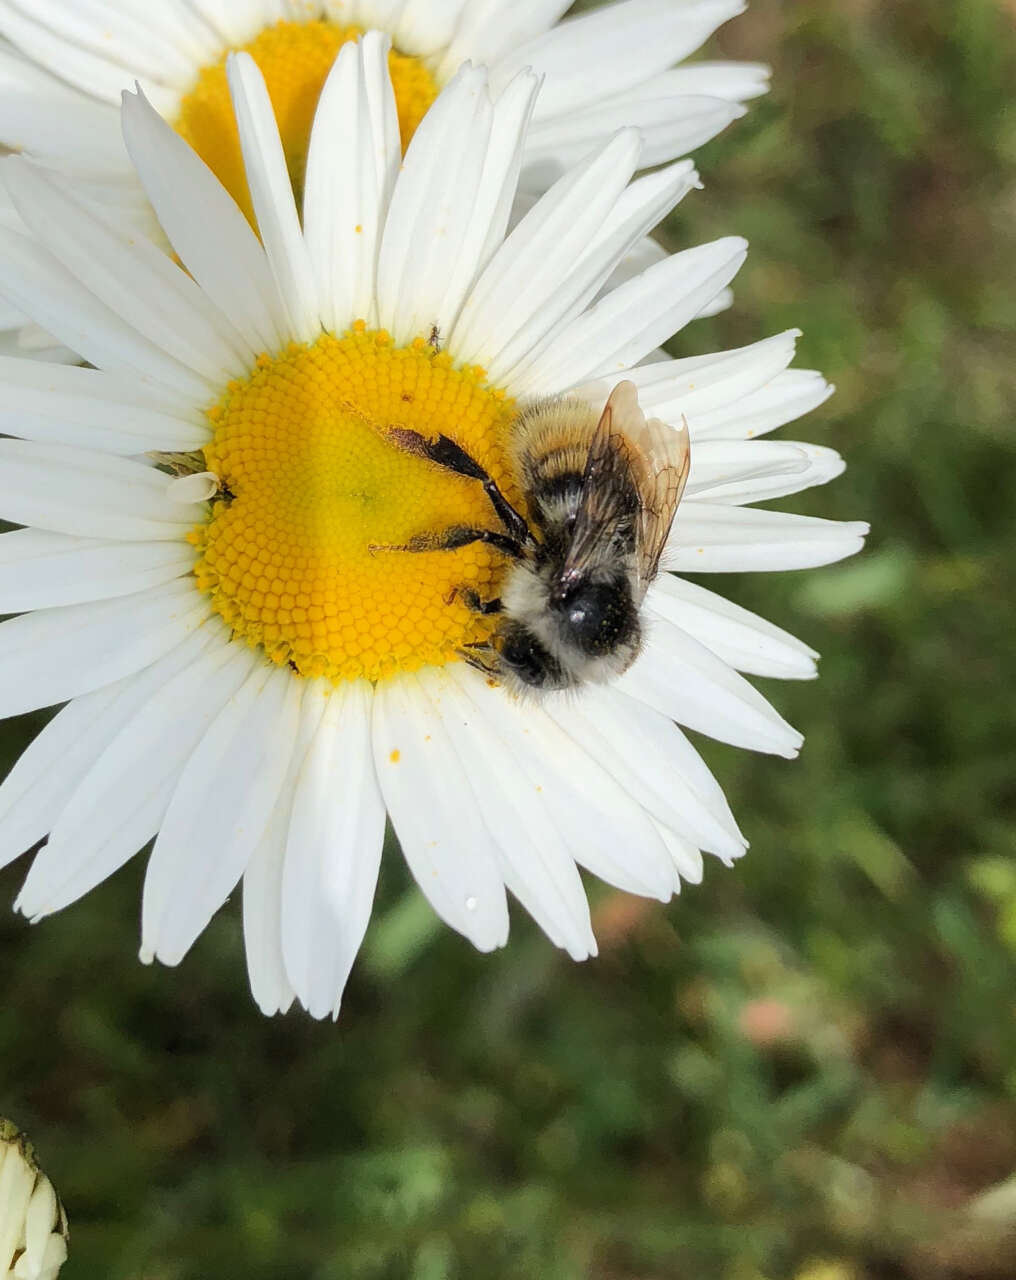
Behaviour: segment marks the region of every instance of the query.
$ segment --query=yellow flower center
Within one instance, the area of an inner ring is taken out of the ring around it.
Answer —
[[[278,123],[295,192],[301,198],[312,122],[322,87],[342,45],[363,35],[362,29],[321,20],[308,22],[281,21],[263,31],[242,49],[251,55],[263,73]],[[219,62],[201,70],[196,84],[183,99],[173,127],[211,168],[252,222],[253,217],[235,120],[230,99],[224,57]],[[438,86],[427,67],[417,58],[392,50],[389,55],[389,67],[396,97],[403,151],[438,92]]]
[[[453,369],[450,359],[419,338],[407,348],[393,348],[388,335],[357,324],[341,338],[325,334],[310,346],[294,344],[278,358],[262,357],[248,380],[233,383],[209,415],[215,433],[204,459],[223,484],[208,521],[191,535],[198,549],[197,581],[237,636],[308,677],[381,679],[395,672],[454,661],[463,646],[489,638],[492,623],[463,605],[462,588],[472,588],[483,600],[496,595],[506,559],[480,542],[452,551],[414,552],[384,548],[404,545],[415,535],[445,531],[452,525],[500,529],[480,484],[399,449],[385,436],[390,427],[411,428],[428,438],[447,433],[490,472],[512,501],[521,501],[508,472],[506,444],[514,406],[502,393],[485,387],[482,369]]]

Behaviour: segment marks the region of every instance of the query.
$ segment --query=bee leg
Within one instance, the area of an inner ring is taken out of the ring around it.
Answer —
[[[515,539],[499,532],[465,526],[452,526],[440,533],[427,533],[415,535],[405,544],[369,544],[368,549],[372,554],[380,550],[418,552],[453,550],[478,542],[482,542],[515,559],[522,558],[522,547]]]
[[[499,597],[485,601],[471,588],[461,588],[458,593],[466,607],[473,612],[483,615],[490,615],[502,612],[503,606]]]
[[[527,523],[504,496],[491,476],[460,445],[441,433],[432,441],[410,428],[394,427],[386,433],[387,437],[406,451],[427,459],[451,471],[480,481],[497,515],[514,541],[523,545],[533,540]]]
[[[489,677],[497,675],[497,651],[488,643],[484,642],[465,645],[458,651],[465,663]]]

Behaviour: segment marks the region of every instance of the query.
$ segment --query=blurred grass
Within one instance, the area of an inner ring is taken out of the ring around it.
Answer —
[[[821,683],[768,689],[808,741],[796,764],[706,746],[754,848],[733,873],[710,863],[705,884],[664,908],[593,887],[602,958],[575,967],[518,915],[507,951],[487,958],[430,922],[395,855],[385,860],[377,914],[337,1028],[298,1015],[264,1021],[247,996],[236,906],[221,915],[178,971],[141,968],[135,958],[141,861],[75,907],[35,928],[1,913],[0,1109],[30,1131],[72,1217],[70,1279],[490,1280],[1006,1280],[1016,1266],[1016,982],[1014,497],[1013,395],[1016,5],[979,0],[927,5],[919,0],[760,0],[710,51],[774,64],[774,94],[698,156],[707,187],[683,205],[666,232],[673,248],[735,232],[753,242],[733,310],[682,335],[681,351],[720,349],[800,324],[800,365],[822,368],[840,389],[829,405],[783,433],[837,446],[849,457],[847,477],[800,500],[800,511],[874,522],[871,550],[857,562],[812,573],[712,582],[807,639],[824,653]],[[0,738],[4,764],[14,758],[39,720],[28,717]],[[0,874],[0,902],[14,899],[22,866]]]

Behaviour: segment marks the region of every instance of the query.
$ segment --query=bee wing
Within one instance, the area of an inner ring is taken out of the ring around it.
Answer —
[[[641,501],[638,540],[639,604],[658,571],[660,562],[688,477],[690,466],[690,441],[685,419],[677,429],[657,419],[649,419],[645,424],[645,440],[641,450],[648,474],[640,490]]]
[[[622,426],[630,416],[629,399],[633,399],[636,414],[640,414],[634,384],[620,383],[610,395],[591,438],[583,475],[581,496],[570,536],[568,550],[557,582],[563,587],[577,578],[595,557],[602,554],[604,543],[629,530],[637,538],[637,461],[634,448]],[[630,396],[622,388],[630,389]]]
[[[676,429],[657,419],[647,420],[639,405],[636,386],[625,380],[612,390],[592,438],[584,473],[582,495],[560,581],[564,584],[576,577],[605,540],[633,523],[638,577],[637,605],[658,571],[660,559],[688,476],[690,457],[686,423]]]

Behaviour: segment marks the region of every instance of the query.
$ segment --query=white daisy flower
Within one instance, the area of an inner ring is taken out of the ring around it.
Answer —
[[[18,1280],[55,1280],[66,1257],[68,1232],[66,1217],[49,1180],[38,1168],[31,1145],[10,1121],[0,1118],[0,1264],[4,1269],[0,1275]]]
[[[226,57],[231,49],[248,51],[265,75],[292,177],[302,183],[315,102],[340,46],[371,28],[390,34],[393,44],[389,58],[404,147],[425,112],[464,60],[490,64],[492,87],[498,92],[525,66],[546,77],[527,137],[521,180],[527,190],[540,191],[620,126],[636,126],[644,133],[643,166],[656,165],[687,154],[744,113],[743,102],[767,91],[768,69],[756,64],[714,62],[675,67],[724,23],[744,9],[743,0],[622,0],[560,22],[570,0],[269,0],[19,0],[0,2],[0,82],[0,143],[77,177],[82,195],[101,203],[109,214],[155,234],[155,225],[123,145],[119,123],[120,93],[139,82],[158,112],[195,148],[249,215],[251,207],[227,86]],[[0,351],[72,359],[70,352],[55,353],[52,338],[9,305],[0,306]],[[16,216],[0,204],[0,220]]]
[[[19,212],[38,238],[0,232],[0,291],[93,364],[94,370],[0,359],[0,439],[0,517],[26,527],[0,536],[0,612],[23,614],[0,625],[0,716],[65,702],[0,787],[0,866],[43,839],[16,905],[34,921],[67,905],[106,878],[154,837],[143,893],[141,958],[177,964],[242,877],[245,945],[255,999],[269,1013],[298,1001],[316,1017],[334,1014],[371,911],[387,814],[417,882],[440,917],[484,951],[507,941],[507,887],[556,943],[578,960],[596,952],[579,865],[626,890],[667,900],[683,880],[700,880],[703,849],[730,863],[746,847],[719,787],[677,724],[756,750],[794,757],[802,739],[739,673],[811,678],[815,654],[783,631],[667,572],[649,591],[647,650],[618,683],[536,703],[517,701],[459,656],[490,636],[493,621],[466,607],[467,592],[495,596],[507,557],[486,543],[418,554],[380,549],[456,526],[497,527],[482,485],[393,445],[393,429],[452,438],[519,502],[506,450],[519,403],[576,390],[595,400],[629,377],[654,415],[690,427],[694,463],[666,554],[670,568],[710,571],[821,565],[856,552],[867,529],[748,506],[827,481],[843,468],[832,450],[754,439],[822,402],[831,390],[818,374],[790,370],[794,331],[734,352],[638,365],[727,285],[745,257],[745,242],[730,237],[670,257],[593,302],[624,252],[697,183],[687,160],[632,182],[643,158],[638,132],[624,129],[570,169],[505,237],[538,81],[525,71],[495,94],[484,71],[465,67],[431,107],[402,160],[385,37],[374,32],[342,49],[314,118],[300,220],[266,84],[250,56],[234,54],[227,68],[260,241],[218,180],[142,96],[124,96],[124,137],[140,179],[184,270],[145,238],[123,233],[44,167],[14,156],[0,166]],[[186,473],[174,481],[152,459]]]

